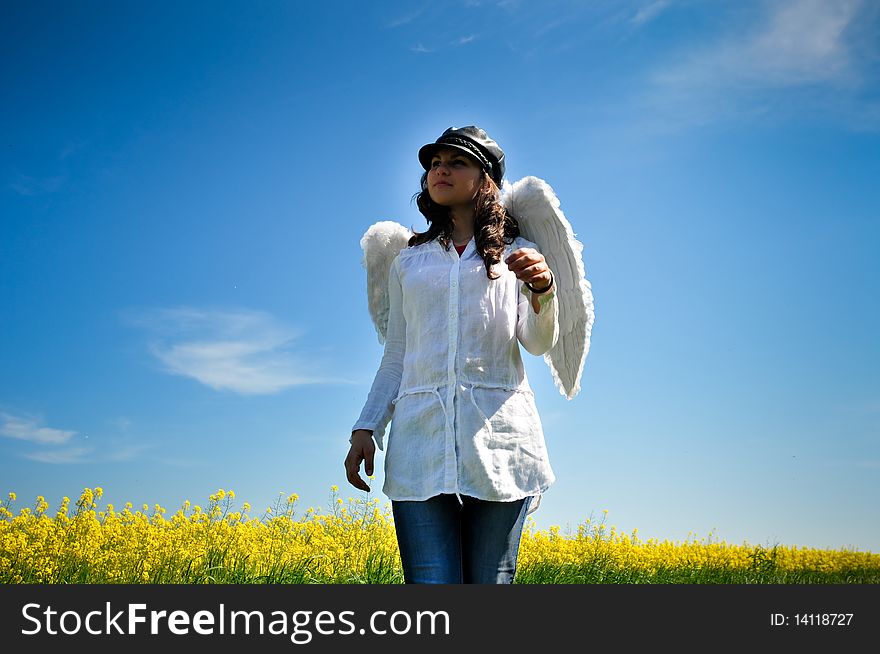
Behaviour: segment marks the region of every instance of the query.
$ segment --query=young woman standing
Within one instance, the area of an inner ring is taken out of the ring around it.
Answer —
[[[522,238],[517,220],[501,205],[499,191],[505,169],[504,152],[481,128],[450,128],[418,152],[424,170],[416,204],[429,223],[427,231],[415,234],[392,262],[388,275],[388,317],[384,355],[361,414],[353,427],[345,465],[348,481],[358,489],[370,490],[358,472],[363,461],[367,476],[372,474],[376,444],[381,448],[386,425],[392,421],[385,456],[385,494],[390,498],[406,583],[512,583],[515,573],[518,548],[526,514],[534,501],[556,481],[547,457],[542,427],[520,355],[520,344],[533,355],[543,355],[555,345],[558,335],[558,310],[553,274],[536,245]]]

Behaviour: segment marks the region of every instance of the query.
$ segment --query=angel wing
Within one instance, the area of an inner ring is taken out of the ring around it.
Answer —
[[[406,245],[412,234],[406,227],[393,221],[381,221],[369,227],[361,239],[360,244],[363,251],[362,264],[367,272],[368,298],[368,309],[377,332],[379,342],[384,344],[389,312],[388,285],[388,276],[392,261]]]
[[[570,400],[580,391],[580,381],[589,347],[594,314],[591,284],[586,278],[582,257],[583,245],[576,238],[571,225],[562,212],[559,201],[552,188],[544,180],[530,176],[511,184],[505,181],[501,190],[501,203],[518,220],[522,237],[535,243],[545,258],[554,275],[559,311],[559,338],[556,345],[543,356],[551,371],[556,387]]]

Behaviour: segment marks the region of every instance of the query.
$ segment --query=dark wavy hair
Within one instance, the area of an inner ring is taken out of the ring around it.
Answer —
[[[520,234],[518,222],[503,206],[500,201],[500,191],[493,179],[483,170],[481,174],[481,185],[474,198],[474,234],[476,249],[484,261],[488,279],[496,279],[498,275],[492,273],[491,266],[500,262],[505,246],[513,242]],[[408,246],[416,246],[436,239],[448,250],[452,242],[453,221],[449,208],[436,203],[430,198],[427,181],[428,170],[421,177],[420,185],[421,190],[413,196],[419,210],[425,217],[429,225],[428,230],[424,232],[415,232],[408,242]]]

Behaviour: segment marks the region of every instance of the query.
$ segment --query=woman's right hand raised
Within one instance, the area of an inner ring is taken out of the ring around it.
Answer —
[[[360,476],[360,463],[365,460],[365,472],[368,477],[372,476],[374,471],[375,444],[372,435],[372,431],[360,429],[352,432],[351,441],[351,447],[344,463],[347,479],[355,488],[369,492],[370,488]]]

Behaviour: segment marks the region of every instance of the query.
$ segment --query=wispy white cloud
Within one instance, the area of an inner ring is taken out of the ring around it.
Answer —
[[[268,313],[243,309],[233,310],[208,310],[184,307],[172,309],[157,309],[127,313],[126,320],[150,331],[151,337],[150,350],[166,372],[191,378],[216,390],[226,390],[245,395],[272,394],[294,386],[330,382],[329,376],[316,372],[321,367],[292,350],[291,346],[299,335],[294,329],[281,323]]]
[[[394,29],[411,23],[423,14],[430,5],[426,4],[421,7],[413,11],[396,17],[386,22],[385,27],[388,29]]]
[[[650,75],[652,107],[687,122],[709,122],[734,116],[765,115],[791,103],[784,100],[782,93],[800,91],[805,98],[797,107],[804,113],[812,107],[846,116],[872,110],[857,99],[856,93],[865,83],[865,44],[870,40],[864,22],[876,22],[877,11],[862,0],[794,0],[790,2],[763,3],[764,10],[745,22],[739,21],[736,28],[720,35],[715,41],[688,49],[662,64]],[[655,10],[652,4],[645,8],[648,17]]]
[[[459,47],[473,42],[477,39],[476,35],[471,34],[472,35],[461,36],[438,46],[441,50],[447,47]],[[438,48],[425,46],[423,43],[419,42],[417,45],[410,48],[411,51],[416,53],[423,54],[436,52]]]
[[[773,84],[796,84],[837,80],[851,72],[851,53],[845,35],[846,29],[856,17],[862,0],[802,0],[791,4],[784,4],[772,15],[768,25],[752,42],[747,44],[745,66],[745,72]]]
[[[521,0],[462,0],[462,3],[465,8],[473,8],[487,5],[507,10],[515,9],[521,4]]]
[[[646,5],[639,7],[634,16],[630,19],[633,24],[637,26],[641,26],[646,24],[658,17],[661,13],[669,7],[671,3],[670,0],[654,0]]]
[[[7,437],[44,445],[59,445],[67,443],[77,432],[69,430],[65,430],[42,426],[38,418],[17,416],[6,413],[0,413],[0,435]]]
[[[699,87],[723,85],[773,87],[846,80],[853,73],[849,45],[845,37],[847,28],[857,16],[862,0],[796,0],[792,2],[775,4],[760,26],[751,26],[746,34],[727,35],[721,42],[688,54],[684,60],[658,73],[656,79],[663,85],[683,87]]]
[[[113,462],[124,462],[136,460],[143,454],[156,446],[152,444],[137,443],[114,442],[102,456],[101,460]]]
[[[53,448],[19,453],[22,458],[49,464],[84,464],[107,463],[120,463],[138,460],[147,452],[157,446],[149,444],[128,443],[114,439],[110,439],[99,448],[83,445]]]
[[[76,464],[93,462],[90,455],[93,451],[93,448],[77,447],[68,448],[31,452],[21,454],[24,458],[42,463],[53,464]]]
[[[77,431],[60,429],[44,426],[42,419],[31,416],[24,416],[6,412],[0,412],[0,435],[29,443],[40,448],[19,452],[17,456],[34,461],[50,464],[72,464],[133,461],[155,445],[136,442],[130,437],[124,434],[132,424],[130,420],[123,418],[110,423],[124,435],[102,438],[100,447],[85,443],[90,437]]]

